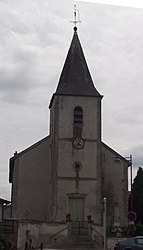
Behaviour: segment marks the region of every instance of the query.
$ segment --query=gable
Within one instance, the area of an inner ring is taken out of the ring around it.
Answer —
[[[37,148],[40,148],[42,144],[46,143],[50,143],[50,136],[46,136],[46,137],[32,145],[19,153],[16,152],[14,156],[10,158],[9,163],[9,182],[12,183],[13,175],[14,168],[14,164],[16,159],[22,157],[22,156],[27,154],[29,153],[33,153],[31,152],[39,149]]]
[[[120,163],[120,162],[125,163],[127,167],[131,165],[130,164],[129,160],[128,160],[124,157],[122,156],[117,152],[110,147],[106,144],[103,142],[102,143],[102,151],[104,152],[108,152],[106,153],[112,154],[113,160],[113,161],[117,163],[117,162]]]

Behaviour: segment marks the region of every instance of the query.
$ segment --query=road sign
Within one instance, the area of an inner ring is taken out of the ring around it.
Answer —
[[[137,218],[137,216],[135,212],[134,211],[130,211],[128,214],[127,218],[129,219],[127,220],[134,222]]]

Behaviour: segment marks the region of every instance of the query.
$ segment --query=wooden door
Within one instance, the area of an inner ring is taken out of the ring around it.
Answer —
[[[84,199],[82,198],[70,198],[69,201],[69,212],[71,215],[71,219],[74,221],[83,221],[84,219]]]

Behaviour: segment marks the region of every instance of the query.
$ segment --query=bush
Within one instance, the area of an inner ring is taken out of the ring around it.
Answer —
[[[6,234],[2,231],[4,230],[0,229],[0,250],[7,250],[8,248],[9,241],[7,239]]]
[[[135,224],[136,230],[136,235],[143,236],[143,225],[141,224],[137,224],[136,226]]]

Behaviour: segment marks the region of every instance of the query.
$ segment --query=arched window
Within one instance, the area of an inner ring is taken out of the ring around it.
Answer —
[[[83,122],[83,111],[81,107],[79,106],[78,106],[74,108],[74,123],[78,123],[82,124]]]

